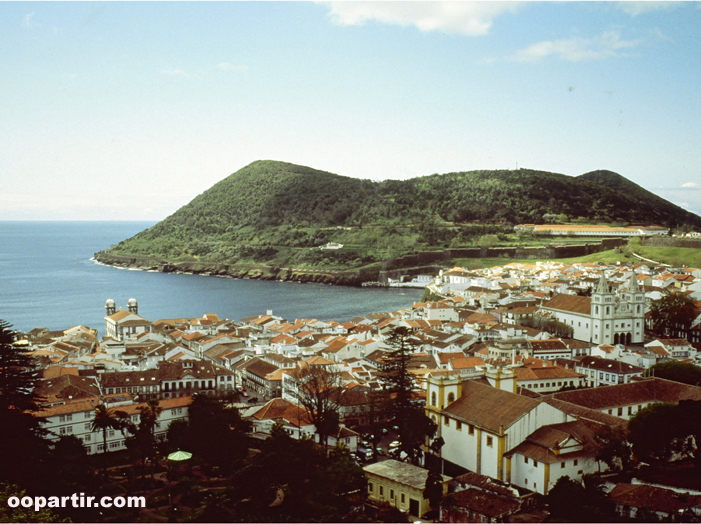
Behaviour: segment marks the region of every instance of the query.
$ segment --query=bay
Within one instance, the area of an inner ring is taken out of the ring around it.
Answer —
[[[201,316],[206,313],[217,313],[220,317],[236,320],[272,310],[274,314],[288,319],[309,318],[344,321],[373,312],[393,311],[410,306],[421,298],[422,290],[406,288],[359,288],[313,284],[224,278],[209,276],[161,273],[121,269],[100,265],[91,260],[93,254],[152,226],[155,222],[44,222],[36,221],[14,222],[0,222],[0,319],[10,322],[16,330],[27,331],[37,327],[46,327],[52,330],[66,329],[81,324],[104,332],[105,301],[109,298],[115,299],[117,308],[126,308],[128,298],[136,298],[139,304],[139,314],[150,320]]]

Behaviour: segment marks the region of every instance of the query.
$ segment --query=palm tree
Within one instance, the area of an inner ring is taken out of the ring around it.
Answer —
[[[155,439],[155,429],[158,418],[163,411],[161,407],[158,399],[150,399],[145,406],[140,406],[136,409],[141,413],[140,426],[142,428],[147,428],[154,439]]]
[[[136,433],[136,426],[131,420],[131,416],[127,412],[123,411],[115,411],[114,415],[119,429],[124,437],[127,438],[127,432],[134,434]]]
[[[91,424],[91,432],[97,432],[102,431],[103,435],[103,453],[107,452],[107,436],[108,430],[115,429],[120,429],[121,424],[113,412],[108,410],[104,404],[99,404],[95,410],[95,417]]]
[[[156,441],[155,436],[155,430],[158,418],[163,411],[158,399],[149,399],[145,406],[140,406],[137,408],[141,415],[139,427],[139,431],[147,433],[150,437],[148,443],[144,442],[141,444],[151,457],[155,457],[155,445]],[[155,460],[152,460],[151,479],[153,479]]]

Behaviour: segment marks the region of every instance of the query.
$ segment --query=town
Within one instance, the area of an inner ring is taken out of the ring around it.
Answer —
[[[634,426],[656,405],[687,409],[701,398],[701,384],[664,375],[682,367],[701,371],[701,269],[650,264],[568,264],[552,261],[469,270],[457,267],[417,279],[427,287],[422,301],[395,312],[369,312],[365,316],[335,321],[277,317],[274,310],[235,321],[208,312],[197,318],[149,319],[133,297],[123,306],[106,299],[104,335],[100,340],[96,329],[80,325],[57,332],[39,328],[15,335],[14,347],[30,358],[38,377],[34,386],[43,427],[54,442],[70,436],[80,439],[88,455],[123,456],[148,416],[155,443],[168,444],[190,418],[190,408],[204,396],[219,400],[245,427],[246,447],[257,449],[280,432],[295,440],[311,442],[328,452],[341,449],[363,472],[364,488],[345,493],[349,510],[372,520],[423,519],[445,522],[541,522],[564,517],[552,496],[595,484],[618,519],[701,520],[701,485],[698,481],[698,428],[657,447],[634,440]],[[430,428],[417,437],[410,423],[399,423],[381,407],[382,391],[392,391],[398,352],[409,383],[409,401],[430,421]],[[165,486],[173,487],[175,460],[156,452],[146,457]],[[142,517],[148,520],[176,519],[171,495],[166,518],[154,510]],[[269,506],[285,506],[285,486],[277,486]],[[655,467],[675,474],[645,478]],[[107,475],[119,476],[119,467],[112,462]],[[193,449],[192,461],[207,462]]]

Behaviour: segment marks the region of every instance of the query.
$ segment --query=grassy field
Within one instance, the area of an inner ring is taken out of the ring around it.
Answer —
[[[701,267],[701,250],[688,248],[663,248],[634,245],[635,252],[645,258],[661,263],[678,267],[682,265],[689,267]],[[451,259],[448,265],[462,267],[469,269],[485,268],[496,266],[502,266],[513,262],[518,263],[533,264],[544,259],[472,258]],[[635,263],[639,260],[632,257],[627,258],[624,253],[617,253],[614,249],[581,257],[557,259],[553,261],[569,264],[576,263],[592,263],[601,262],[606,264],[625,263]]]

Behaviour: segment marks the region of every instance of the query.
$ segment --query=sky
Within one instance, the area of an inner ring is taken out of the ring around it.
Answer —
[[[528,168],[577,176],[598,169],[610,170],[699,215],[701,209],[701,2],[412,2],[0,2],[0,220],[162,220],[220,180],[258,159],[280,160],[356,178],[386,180],[470,170]]]

